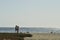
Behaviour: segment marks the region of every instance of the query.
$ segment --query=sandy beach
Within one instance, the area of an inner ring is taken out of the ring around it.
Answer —
[[[32,33],[33,36],[31,37],[27,37],[23,39],[27,40],[60,40],[60,33],[51,33],[53,34],[49,33]]]
[[[27,36],[29,35],[18,33],[20,34],[12,33],[0,33],[0,40],[60,40],[60,33],[29,33],[33,36],[31,37],[21,37],[23,36]]]

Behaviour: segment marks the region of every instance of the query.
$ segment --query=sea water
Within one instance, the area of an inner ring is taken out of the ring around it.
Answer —
[[[48,32],[60,33],[60,28],[33,28],[21,27],[23,28],[19,28],[19,32],[24,32],[37,33],[50,33]],[[0,33],[15,33],[15,28],[13,26],[12,28],[8,27],[0,27]]]

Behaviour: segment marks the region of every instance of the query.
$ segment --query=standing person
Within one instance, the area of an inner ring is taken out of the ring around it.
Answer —
[[[19,30],[19,26],[16,25],[15,28],[15,30],[18,34]]]

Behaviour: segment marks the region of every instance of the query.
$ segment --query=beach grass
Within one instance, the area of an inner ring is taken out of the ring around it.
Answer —
[[[0,40],[9,40],[7,39],[12,40],[24,40],[24,37],[32,37],[32,35],[31,34],[23,33],[17,33],[19,34],[15,33],[0,33]]]

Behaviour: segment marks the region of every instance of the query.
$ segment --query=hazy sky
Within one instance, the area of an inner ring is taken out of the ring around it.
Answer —
[[[6,26],[4,27],[8,26],[6,27],[11,26],[12,27],[16,25],[16,24],[20,26],[25,26],[29,27],[27,26],[31,27],[29,26],[42,27],[60,27],[60,0],[0,0],[0,26],[4,26],[2,27]]]

